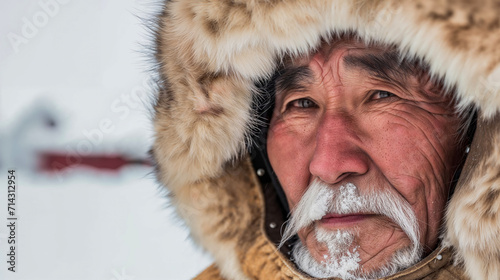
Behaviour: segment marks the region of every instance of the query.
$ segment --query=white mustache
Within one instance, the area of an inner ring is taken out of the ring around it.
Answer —
[[[333,214],[372,213],[386,216],[394,222],[398,224],[412,242],[414,254],[420,254],[421,246],[418,246],[420,238],[416,216],[409,203],[400,196],[387,191],[376,192],[365,195],[360,195],[357,187],[351,183],[347,183],[337,188],[333,188],[318,180],[314,180],[311,184],[295,208],[283,235],[280,247],[301,229],[310,225],[319,220],[327,214]]]

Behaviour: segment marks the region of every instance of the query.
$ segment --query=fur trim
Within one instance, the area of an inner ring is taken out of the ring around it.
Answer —
[[[337,33],[353,30],[363,40],[397,45],[406,55],[421,58],[430,64],[431,75],[444,78],[447,88],[455,87],[460,110],[464,111],[471,103],[479,108],[483,121],[492,120],[500,108],[500,0],[473,1],[429,0],[402,1],[390,0],[357,1],[345,0],[241,0],[223,1],[195,0],[173,0],[166,3],[157,34],[157,59],[160,65],[160,89],[155,118],[156,139],[153,150],[158,166],[158,178],[172,193],[179,214],[186,220],[194,238],[213,254],[223,273],[229,278],[244,279],[243,270],[238,270],[236,245],[220,234],[235,225],[215,222],[217,215],[208,217],[191,209],[195,205],[190,194],[202,195],[207,189],[214,199],[203,211],[214,208],[235,211],[242,216],[242,223],[253,223],[262,214],[254,209],[236,209],[232,203],[218,199],[217,188],[235,192],[233,202],[248,199],[250,194],[240,189],[228,163],[236,160],[245,150],[245,140],[251,131],[253,121],[250,106],[255,82],[272,74],[280,57],[286,54],[308,53],[315,49],[321,40]],[[498,187],[500,183],[498,176],[500,157],[498,127],[488,126],[497,133],[476,141],[470,155],[474,160],[469,176],[461,182],[449,206],[446,241],[457,249],[457,259],[462,259],[472,279],[498,279],[500,272],[500,245],[497,238],[500,231]],[[478,135],[490,132],[478,129]],[[237,234],[231,238],[248,238]]]
[[[263,199],[260,193],[249,162],[244,161],[235,166],[227,166],[220,178],[202,180],[198,182],[171,192],[171,200],[181,218],[183,218],[190,229],[192,239],[212,254],[223,276],[228,279],[248,279],[240,265],[245,257],[248,248],[253,245],[253,241],[259,233],[261,221],[263,217]]]
[[[461,187],[456,192],[448,207],[446,228],[447,232],[445,241],[458,249],[457,261],[464,263],[467,271],[472,279],[500,279],[500,145],[500,114],[495,119],[488,121],[479,121],[476,136],[471,147],[476,151],[468,157],[460,183]]]

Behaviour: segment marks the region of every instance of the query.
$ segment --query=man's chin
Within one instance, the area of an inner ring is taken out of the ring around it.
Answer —
[[[414,253],[421,250],[414,250],[413,244],[396,250],[389,256],[375,264],[372,258],[369,264],[363,261],[356,242],[357,234],[347,230],[337,230],[333,231],[320,228],[314,230],[314,244],[310,244],[311,239],[305,246],[300,240],[294,247],[292,254],[295,262],[300,269],[311,276],[318,278],[322,278],[337,277],[343,279],[372,279],[385,277],[394,274],[415,264],[420,260],[420,254]],[[310,250],[307,246],[312,247]]]

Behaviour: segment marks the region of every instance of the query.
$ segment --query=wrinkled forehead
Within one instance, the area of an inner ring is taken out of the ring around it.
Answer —
[[[366,43],[358,39],[350,37],[341,37],[328,41],[323,40],[319,46],[312,52],[308,54],[294,57],[289,57],[285,59],[284,67],[289,67],[306,66],[314,60],[325,63],[336,57],[349,56],[361,56],[366,55],[381,56],[385,54],[391,54],[400,57],[396,47],[373,42],[371,43]]]
[[[400,53],[396,47],[375,43],[365,43],[359,40],[352,38],[342,38],[328,42],[323,42],[318,49],[310,54],[296,57],[290,57],[285,59],[281,70],[276,79],[275,88],[278,94],[284,91],[301,89],[309,83],[312,83],[318,74],[326,64],[335,64],[334,68],[339,69],[341,68],[350,71],[358,71],[381,82],[389,83],[410,90],[445,97],[443,89],[442,81],[438,79],[432,79],[429,73],[429,66],[424,62],[415,58],[408,57]]]

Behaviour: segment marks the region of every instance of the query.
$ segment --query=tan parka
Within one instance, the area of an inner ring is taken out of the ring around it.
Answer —
[[[158,99],[156,103],[154,120],[156,136],[153,152],[157,165],[157,178],[169,191],[173,205],[190,230],[192,239],[213,256],[215,263],[195,279],[310,279],[289,260],[287,246],[278,250],[276,244],[281,236],[279,230],[288,213],[279,207],[279,200],[268,178],[269,169],[247,152],[254,135],[260,128],[253,105],[259,94],[259,84],[272,76],[282,56],[309,53],[332,34],[352,32],[366,42],[394,45],[405,55],[422,59],[429,64],[431,75],[443,79],[446,87],[454,89],[459,110],[464,113],[472,107],[477,109],[477,126],[467,159],[454,193],[447,206],[441,246],[418,264],[386,279],[500,279],[500,1],[432,0],[397,1],[393,0],[174,0],[164,2],[163,13],[157,16],[155,59],[158,63]]]

